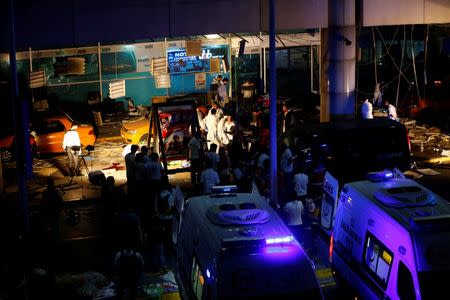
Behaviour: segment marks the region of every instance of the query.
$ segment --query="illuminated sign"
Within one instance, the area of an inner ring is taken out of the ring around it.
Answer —
[[[321,226],[326,229],[331,229],[333,224],[333,220],[337,203],[338,191],[339,186],[337,181],[328,171],[325,175],[323,187],[324,192],[323,194],[321,212]]]
[[[169,69],[169,73],[174,74],[196,72],[206,72],[210,71],[210,59],[215,58],[221,59],[227,55],[227,46],[222,47],[202,48],[201,56],[188,56],[185,50],[181,50],[169,51],[167,54],[168,65]]]

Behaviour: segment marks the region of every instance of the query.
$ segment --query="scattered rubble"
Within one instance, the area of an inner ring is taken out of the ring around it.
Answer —
[[[444,132],[440,129],[436,127],[430,126],[423,124],[418,124],[416,121],[412,122],[407,121],[403,123],[408,127],[412,151],[414,155],[419,158],[428,159],[433,159],[433,161],[440,161],[436,158],[443,157],[450,157],[450,135]]]

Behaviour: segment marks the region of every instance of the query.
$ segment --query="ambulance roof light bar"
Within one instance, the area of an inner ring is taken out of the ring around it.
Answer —
[[[215,195],[222,194],[228,194],[235,193],[239,190],[238,189],[236,185],[227,185],[225,186],[216,186],[212,187],[211,194]]]
[[[390,180],[394,178],[394,172],[390,171],[392,170],[386,170],[378,172],[371,172],[367,174],[368,179],[373,182],[378,182]]]

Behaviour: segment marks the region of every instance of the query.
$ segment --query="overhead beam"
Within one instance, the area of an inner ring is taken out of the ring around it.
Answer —
[[[157,38],[190,36],[223,32],[252,33],[269,32],[269,0],[228,0],[224,1],[194,0],[123,1],[113,0],[43,0],[37,1],[15,0],[16,9],[16,45],[18,50],[25,50],[30,47],[36,50],[91,45],[95,45],[99,42],[105,44]],[[450,23],[450,0],[361,0],[360,16],[363,26],[393,25],[402,24],[425,24]],[[324,28],[328,27],[329,0],[277,0],[275,4],[276,16],[276,32],[291,30]],[[6,30],[0,30],[0,52],[7,52],[9,40]],[[8,10],[0,9],[0,28],[7,28]]]
[[[450,23],[450,0],[397,0],[393,1],[383,0],[362,0],[362,22],[363,26],[401,25],[402,24],[431,24]]]

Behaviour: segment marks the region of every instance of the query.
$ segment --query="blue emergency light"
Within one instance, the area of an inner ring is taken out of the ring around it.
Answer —
[[[368,179],[373,182],[379,182],[389,180],[394,178],[394,173],[390,170],[383,170],[385,171],[375,172],[371,172],[367,174]]]
[[[295,240],[293,236],[282,236],[284,237],[266,238],[266,244],[281,244],[290,243]]]
[[[212,187],[211,193],[214,194],[225,194],[234,193],[238,191],[238,189],[236,185],[228,185],[224,186],[216,186]]]

